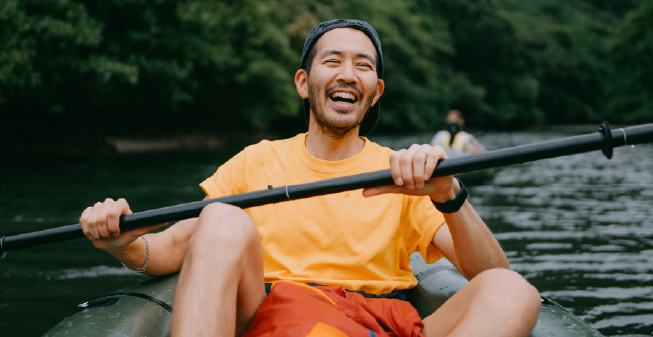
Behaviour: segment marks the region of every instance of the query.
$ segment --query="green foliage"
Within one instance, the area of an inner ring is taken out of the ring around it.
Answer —
[[[653,2],[645,1],[635,10],[629,14],[612,39],[609,52],[611,69],[608,85],[610,113],[612,118],[629,123],[652,122],[653,116]]]
[[[96,70],[98,65],[92,66],[87,54],[89,50],[98,46],[101,40],[102,24],[90,17],[81,4],[63,0],[59,1],[33,1],[1,0],[0,5],[0,24],[3,28],[0,37],[0,83],[2,91],[0,91],[0,103],[6,102],[19,90],[28,90],[41,87],[46,84],[61,82],[61,76],[73,69],[83,67],[90,71]]]
[[[464,75],[475,88],[478,93],[483,93],[483,99],[477,95],[477,105],[471,105],[469,100],[464,98],[468,93],[451,103],[453,108],[459,108],[473,124],[509,126],[534,124],[542,121],[541,112],[535,104],[538,94],[538,84],[528,72],[527,62],[514,26],[500,10],[494,1],[454,0],[445,0],[436,2],[424,1],[423,6],[433,14],[447,19],[453,42],[455,53],[450,59],[453,70]]]
[[[448,109],[461,109],[471,125],[514,128],[541,123],[592,123],[607,117],[620,122],[651,121],[652,68],[650,64],[653,41],[653,6],[650,1],[630,0],[536,0],[530,1],[508,0],[302,0],[29,0],[0,0],[0,114],[7,120],[33,123],[59,121],[58,127],[75,129],[90,124],[101,134],[145,132],[149,129],[198,128],[220,132],[237,130],[277,132],[302,126],[302,106],[293,82],[305,36],[317,22],[338,18],[367,20],[378,30],[384,49],[386,92],[381,99],[380,131],[431,129],[440,125]],[[622,24],[622,17],[635,8]]]
[[[207,116],[214,121],[224,120],[238,125],[264,128],[268,121],[276,116],[296,115],[299,108],[293,82],[293,65],[298,63],[298,51],[290,48],[289,39],[283,27],[289,19],[274,1],[245,1],[223,2],[161,0],[157,1],[125,0],[59,1],[37,0],[28,2],[3,0],[0,6],[2,25],[10,27],[0,41],[2,63],[0,83],[6,108],[3,114],[15,110],[21,110],[37,116],[54,113],[97,120],[109,115],[117,119],[129,118],[135,120],[153,118],[190,111],[195,119]]]
[[[519,49],[526,59],[529,76],[537,82],[539,90],[537,101],[538,108],[545,112],[545,122],[556,124],[597,122],[606,117],[603,101],[607,72],[606,54],[608,38],[619,21],[623,11],[634,6],[631,1],[563,1],[541,0],[525,2],[513,0],[502,0],[503,10],[516,29]]]

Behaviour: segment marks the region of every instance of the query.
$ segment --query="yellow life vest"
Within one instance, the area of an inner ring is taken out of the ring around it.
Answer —
[[[466,137],[461,137],[461,133],[457,133],[454,137],[454,139],[452,143],[451,142],[451,137],[450,135],[446,136],[446,140],[442,146],[445,150],[450,149],[452,149],[458,151],[467,151],[468,149],[468,144],[464,138]]]

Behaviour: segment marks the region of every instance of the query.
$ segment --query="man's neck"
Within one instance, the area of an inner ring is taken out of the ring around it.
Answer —
[[[331,161],[337,161],[349,158],[359,153],[364,147],[365,141],[358,136],[358,127],[345,134],[342,138],[336,139],[325,133],[321,129],[314,121],[311,121],[308,134],[305,141],[305,145],[308,152],[313,156],[319,159]]]

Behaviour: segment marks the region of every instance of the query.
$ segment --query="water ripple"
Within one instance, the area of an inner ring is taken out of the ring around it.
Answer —
[[[644,315],[622,316],[617,316],[601,320],[596,322],[592,324],[596,329],[600,329],[610,327],[624,327],[630,325],[634,325],[638,327],[649,327],[653,326],[653,314],[648,314]]]
[[[615,299],[619,300],[624,299],[634,299],[638,298],[643,299],[653,299],[653,287],[634,287],[630,288],[612,287],[606,288],[592,288],[576,290],[542,291],[541,295],[555,299],[561,297],[571,297],[575,298],[588,297],[602,299]]]

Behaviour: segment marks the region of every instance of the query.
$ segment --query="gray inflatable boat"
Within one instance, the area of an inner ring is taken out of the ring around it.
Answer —
[[[151,279],[116,291],[79,305],[77,309],[43,336],[145,336],[150,337],[170,335],[170,326],[173,303],[178,273]],[[411,263],[419,285],[406,294],[410,302],[416,307],[422,318],[428,316],[468,282],[447,259],[443,259],[433,264],[427,265],[419,254],[412,254]],[[540,311],[537,323],[530,336],[535,337],[564,336],[575,337],[604,336],[558,304],[549,299],[543,297]]]

